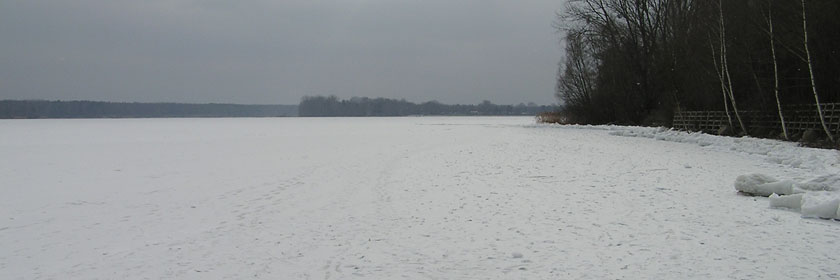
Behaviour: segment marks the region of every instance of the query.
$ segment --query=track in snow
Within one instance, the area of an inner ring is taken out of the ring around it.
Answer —
[[[768,209],[766,199],[737,196],[731,186],[735,176],[758,172],[784,178],[808,177],[807,171],[780,165],[754,155],[688,144],[613,136],[603,130],[530,125],[532,118],[320,118],[311,119],[45,120],[0,122],[0,151],[3,193],[0,221],[0,279],[178,278],[195,279],[217,278],[318,279],[376,278],[524,278],[633,278],[840,278],[837,255],[840,226],[835,222],[799,218],[797,213]]]

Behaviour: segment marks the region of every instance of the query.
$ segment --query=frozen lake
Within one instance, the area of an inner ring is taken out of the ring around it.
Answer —
[[[793,279],[840,278],[840,222],[800,218],[799,213],[768,208],[767,199],[736,195],[732,185],[737,175],[759,173],[785,178],[805,179],[811,170],[768,159],[765,155],[713,146],[610,135],[608,130],[535,125],[532,117],[409,117],[395,118],[148,119],[94,120],[0,120],[0,279],[250,279],[392,279],[396,278],[471,279],[499,278],[506,279]],[[801,150],[831,160],[836,151]]]

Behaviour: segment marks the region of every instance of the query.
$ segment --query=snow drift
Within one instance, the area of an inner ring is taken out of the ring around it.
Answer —
[[[810,175],[811,179],[799,182],[795,180],[780,180],[768,175],[755,173],[738,176],[733,185],[737,191],[748,195],[768,197],[771,208],[786,208],[801,211],[802,217],[811,218],[840,219],[840,168],[840,151],[801,147],[797,143],[776,140],[747,137],[726,137],[696,132],[687,132],[660,127],[594,126],[571,125],[570,128],[608,130],[610,135],[629,137],[639,137],[665,141],[696,144],[707,149],[739,153],[764,158],[765,161],[794,169],[799,169]]]

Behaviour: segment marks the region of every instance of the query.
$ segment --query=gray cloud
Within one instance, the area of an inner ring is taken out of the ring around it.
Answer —
[[[404,98],[413,101],[436,100],[447,103],[476,103],[486,99],[498,103],[536,102],[546,104],[555,102],[552,96],[556,66],[562,55],[552,23],[556,9],[563,7],[563,1],[429,0],[422,1],[380,0],[319,1],[285,0],[224,1],[218,0],[87,0],[65,1],[11,0],[0,5],[0,99],[50,99],[73,100],[268,103],[297,103],[303,95],[324,95]]]

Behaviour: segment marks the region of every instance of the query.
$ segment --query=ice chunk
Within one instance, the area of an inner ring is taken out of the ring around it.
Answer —
[[[781,196],[774,193],[769,198],[769,203],[771,208],[782,208],[797,209],[795,210],[801,209],[802,204],[802,200],[803,194],[799,194],[785,195]]]
[[[761,195],[766,195],[767,193],[774,194],[785,195],[789,195],[794,193],[793,189],[794,181],[788,180],[784,180],[782,181],[768,183],[757,186],[758,189],[762,192]]]
[[[829,191],[836,192],[840,191],[840,174],[828,174],[811,179],[807,181],[795,184],[794,187],[797,191]]]
[[[779,181],[774,178],[767,175],[755,173],[751,174],[742,175],[737,177],[735,183],[735,189],[739,191],[745,192],[749,192],[755,189],[756,186],[762,184],[774,182]]]
[[[820,218],[829,218],[840,219],[838,215],[838,208],[840,208],[840,197],[837,193],[833,192],[819,191],[821,192],[808,192],[803,195],[801,212],[803,217]]]
[[[735,184],[735,189],[741,192],[754,195],[763,196],[768,196],[772,194],[786,195],[794,193],[792,186],[794,182],[789,180],[779,181],[774,178],[767,175],[755,173],[757,174],[752,174],[742,175],[736,178]]]

